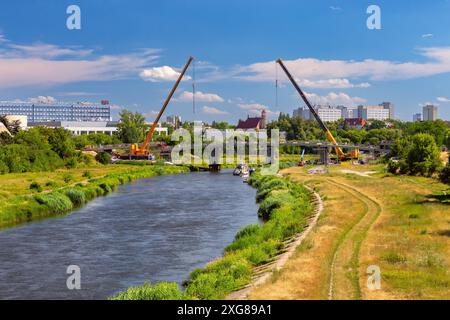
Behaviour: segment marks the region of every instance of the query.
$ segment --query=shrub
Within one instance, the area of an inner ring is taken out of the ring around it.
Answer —
[[[56,182],[52,181],[48,181],[45,185],[45,186],[50,187],[56,187],[57,186]]]
[[[86,171],[83,173],[83,177],[90,179],[94,176],[93,175],[90,171]]]
[[[68,183],[72,181],[73,179],[73,175],[72,175],[68,173],[67,173],[63,175],[63,181],[66,183]]]
[[[42,192],[42,190],[43,190],[41,185],[40,184],[36,182],[32,182],[30,185],[30,190],[34,190],[38,192]]]
[[[67,212],[73,209],[73,205],[69,198],[66,196],[57,192],[47,193],[49,194],[35,195],[35,199],[39,204],[44,205],[48,208],[50,212],[60,214]]]
[[[85,194],[82,190],[74,188],[69,188],[71,189],[66,190],[65,194],[71,201],[75,207],[79,207],[86,203],[86,198]]]
[[[151,284],[147,283],[141,286],[132,287],[112,298],[118,300],[185,300],[189,298],[187,295],[180,291],[179,286],[175,283],[161,282],[157,284],[152,286]]]
[[[103,152],[99,152],[95,157],[96,161],[97,161],[102,164],[106,165],[110,163],[111,161],[111,157],[109,153]]]

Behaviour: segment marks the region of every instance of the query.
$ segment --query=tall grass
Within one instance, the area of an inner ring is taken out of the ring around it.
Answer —
[[[258,189],[257,200],[260,204],[259,215],[267,220],[263,225],[254,224],[245,227],[237,233],[233,242],[225,248],[223,257],[208,264],[205,268],[194,270],[185,284],[185,297],[196,299],[222,299],[232,292],[241,288],[250,282],[253,268],[270,261],[282,250],[284,241],[301,231],[305,227],[307,218],[312,212],[312,208],[310,195],[304,187],[286,179],[274,176],[262,176],[256,172],[249,180],[249,184]],[[138,299],[151,300],[155,298],[153,294],[154,287],[147,284],[140,287],[139,296],[135,296],[119,294],[115,299]],[[182,292],[173,292],[173,299],[177,298]]]

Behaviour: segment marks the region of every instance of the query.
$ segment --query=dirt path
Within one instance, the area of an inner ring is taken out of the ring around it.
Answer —
[[[364,209],[351,225],[341,234],[334,248],[333,257],[330,267],[328,293],[328,299],[361,299],[363,296],[361,288],[362,278],[359,271],[360,267],[359,258],[362,243],[366,237],[369,230],[381,212],[381,207],[377,201],[354,188],[346,184],[337,182],[335,178],[332,182],[329,178],[327,182],[336,186],[343,190],[363,204]]]
[[[311,188],[305,185],[305,187],[311,192],[314,197],[315,211],[313,216],[309,220],[307,227],[296,237],[287,244],[285,248],[285,252],[277,257],[277,259],[273,263],[256,268],[254,277],[251,283],[244,288],[229,295],[226,299],[233,300],[238,300],[247,299],[249,294],[252,289],[264,283],[276,272],[282,269],[295,252],[296,248],[301,245],[304,240],[315,227],[324,207],[323,201],[319,194]]]

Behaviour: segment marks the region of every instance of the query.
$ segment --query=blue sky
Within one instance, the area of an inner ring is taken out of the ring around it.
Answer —
[[[354,105],[361,104],[377,104],[383,101],[395,103],[397,118],[411,121],[413,113],[421,112],[421,105],[427,103],[439,104],[439,118],[450,119],[450,0],[419,1],[282,1],[210,1],[199,0],[183,1],[103,0],[87,1],[39,0],[33,1],[17,0],[0,6],[0,100],[26,100],[39,96],[65,101],[97,101],[108,98],[114,105],[114,115],[122,108],[143,112],[150,120],[161,106],[177,74],[190,54],[196,57],[196,113],[192,107],[192,79],[184,79],[166,114],[178,114],[187,120],[222,121],[236,122],[240,118],[256,114],[263,108],[269,109],[272,119],[279,112],[291,112],[301,103],[280,69],[278,73],[280,81],[278,105],[275,104],[275,59],[282,57],[314,103]],[[81,8],[81,30],[67,30],[66,25],[66,8],[73,3]],[[381,8],[381,30],[368,30],[366,8],[373,3]],[[187,73],[192,78],[192,69]]]

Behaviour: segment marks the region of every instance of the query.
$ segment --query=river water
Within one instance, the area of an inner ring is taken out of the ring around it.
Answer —
[[[191,271],[220,256],[225,246],[232,241],[237,231],[245,225],[258,222],[255,200],[255,190],[227,171],[215,174],[207,172],[163,176],[136,181],[119,187],[117,191],[105,197],[98,198],[67,216],[43,220],[0,231],[0,299],[104,299],[133,285],[138,285],[144,282],[173,281],[180,283],[187,278]],[[68,290],[66,283],[68,277],[67,270],[69,265],[79,266],[81,275],[81,290]]]

